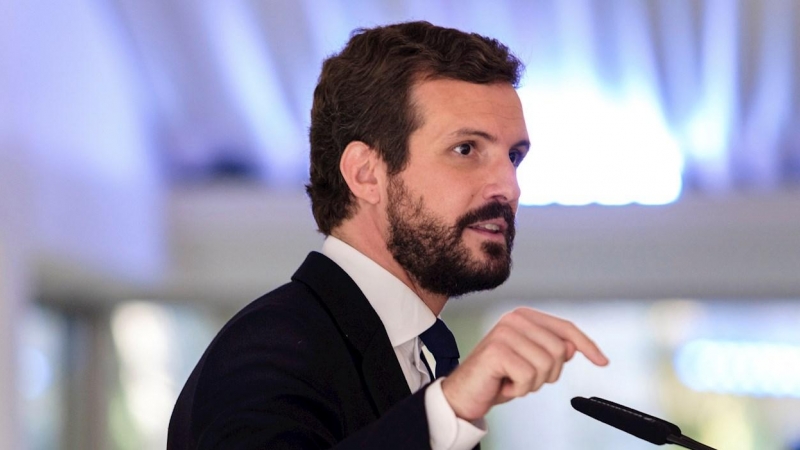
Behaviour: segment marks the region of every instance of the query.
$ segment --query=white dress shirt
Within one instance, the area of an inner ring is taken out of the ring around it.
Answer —
[[[411,392],[415,392],[431,381],[428,371],[420,357],[420,352],[424,347],[418,336],[434,324],[436,317],[418,296],[405,284],[371,259],[337,238],[330,236],[323,242],[322,253],[342,268],[356,283],[380,318],[385,328]],[[430,433],[431,450],[468,450],[474,447],[487,432],[483,419],[473,423],[457,418],[442,392],[440,377],[425,392],[425,404]],[[435,363],[432,357],[427,357],[432,369],[435,374]]]

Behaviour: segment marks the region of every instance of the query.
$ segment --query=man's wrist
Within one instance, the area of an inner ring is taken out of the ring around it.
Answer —
[[[425,397],[426,414],[428,419],[431,450],[456,450],[473,448],[487,432],[486,422],[482,417],[474,421],[468,421],[458,417],[446,398],[442,387],[447,378],[440,378],[432,383],[426,390]]]

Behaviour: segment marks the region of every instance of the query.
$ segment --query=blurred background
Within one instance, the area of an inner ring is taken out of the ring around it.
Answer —
[[[800,80],[800,2],[793,0],[519,0],[485,1],[359,0],[88,0],[32,1],[0,0],[0,362],[0,449],[164,449],[170,410],[190,370],[219,327],[241,306],[287,280],[308,251],[321,246],[302,186],[307,177],[307,131],[312,92],[324,57],[342,48],[352,29],[418,18],[491,36],[509,45],[528,66],[520,91],[534,149],[518,171],[523,193],[513,275],[501,289],[452,301],[444,313],[466,353],[503,312],[523,304],[568,317],[593,335],[613,362],[599,370],[578,357],[555,386],[492,411],[485,449],[646,449],[651,445],[580,415],[568,405],[573,395],[604,397],[673,421],[687,434],[720,450],[800,449]]]

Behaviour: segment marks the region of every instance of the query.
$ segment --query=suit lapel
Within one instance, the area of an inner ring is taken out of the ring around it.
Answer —
[[[345,338],[361,356],[361,368],[367,388],[379,415],[384,413],[399,401],[411,395],[411,393],[382,322],[366,298],[356,284],[338,265],[320,253],[312,251],[291,279],[304,283],[313,290],[334,321]]]

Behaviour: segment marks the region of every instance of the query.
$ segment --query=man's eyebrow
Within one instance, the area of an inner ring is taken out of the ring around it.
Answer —
[[[462,128],[457,130],[451,134],[454,137],[466,137],[475,136],[483,138],[492,143],[496,143],[498,139],[496,136],[484,131],[478,129],[470,128]],[[525,139],[523,139],[512,145],[512,148],[523,147],[527,150],[531,145],[529,141]]]
[[[475,136],[483,138],[487,140],[492,143],[497,142],[497,137],[487,132],[478,129],[470,128],[461,128],[452,133],[452,136],[457,137],[464,137]]]

